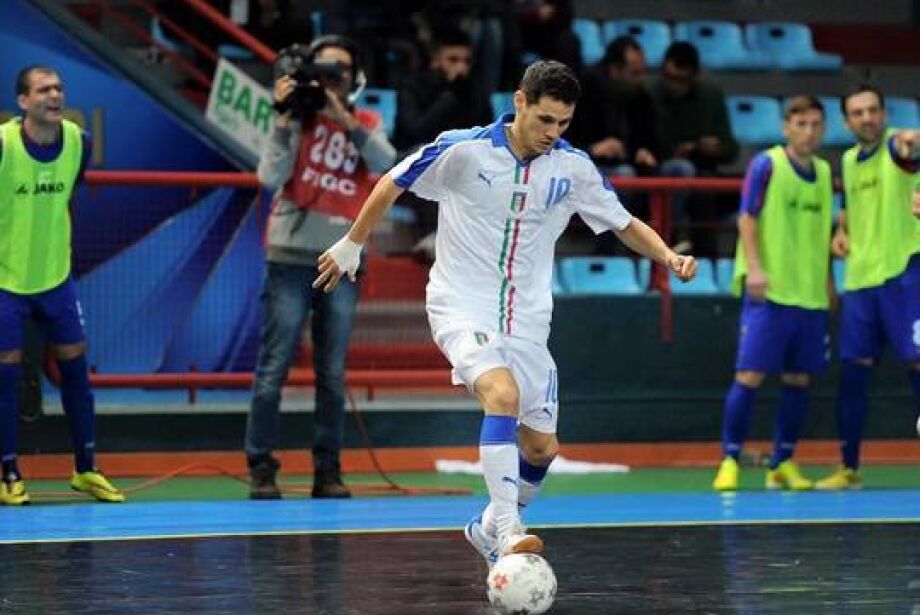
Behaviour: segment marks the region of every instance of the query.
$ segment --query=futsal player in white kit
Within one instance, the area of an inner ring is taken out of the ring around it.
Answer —
[[[344,272],[354,277],[363,245],[392,202],[404,189],[439,203],[436,255],[427,289],[426,309],[435,342],[451,363],[454,384],[465,384],[478,398],[484,412],[480,438],[480,454],[491,503],[466,526],[465,536],[491,566],[503,554],[542,551],[543,541],[523,528],[519,510],[533,500],[559,447],[556,432],[559,394],[556,365],[547,347],[552,309],[551,283],[555,243],[575,213],[597,234],[612,229],[629,248],[660,263],[686,281],[694,276],[698,265],[693,257],[674,254],[652,228],[630,215],[588,157],[559,137],[570,124],[580,89],[576,76],[564,63],[541,60],[528,67],[514,96],[515,114],[505,116],[488,126],[446,132],[396,166],[379,180],[347,235],[320,257],[316,286],[331,292]]]

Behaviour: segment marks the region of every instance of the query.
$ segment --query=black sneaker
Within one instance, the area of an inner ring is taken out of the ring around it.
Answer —
[[[251,478],[249,498],[256,500],[268,500],[281,499],[281,493],[276,483],[276,477],[280,464],[276,459],[270,456],[266,456],[258,459],[249,458],[250,476]]]
[[[314,474],[314,482],[311,494],[313,498],[324,499],[346,499],[351,497],[351,493],[344,484],[339,470],[327,470],[317,469]]]

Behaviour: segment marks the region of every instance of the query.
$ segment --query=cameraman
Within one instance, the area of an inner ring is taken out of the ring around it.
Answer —
[[[316,39],[304,52],[300,46],[282,51],[277,67],[288,66],[274,84],[273,95],[278,114],[273,135],[259,158],[258,175],[261,184],[276,190],[270,213],[267,236],[267,269],[261,296],[264,316],[245,444],[251,479],[251,499],[278,499],[280,495],[275,476],[280,465],[271,455],[278,442],[280,393],[300,339],[303,326],[312,308],[312,335],[316,381],[313,498],[342,498],[351,497],[340,476],[340,452],[344,428],[344,378],[346,353],[359,289],[354,280],[348,280],[331,295],[311,288],[317,273],[317,257],[348,229],[374,184],[376,174],[384,172],[395,162],[395,151],[383,132],[381,119],[375,112],[353,108],[363,80],[356,45],[344,37],[328,36]]]

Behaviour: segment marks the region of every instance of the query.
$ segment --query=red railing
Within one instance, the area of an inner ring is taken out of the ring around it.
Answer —
[[[650,211],[650,225],[666,238],[670,232],[670,207],[671,193],[679,191],[712,192],[738,192],[742,186],[739,178],[627,178],[613,178],[618,191],[643,191],[649,193]],[[260,189],[255,173],[225,172],[154,171],[87,171],[85,179],[90,186],[111,185],[136,186],[173,186],[208,187],[225,186]],[[187,389],[192,402],[198,389],[207,387],[224,388],[245,388],[251,385],[252,373],[214,373],[191,372],[187,373],[145,374],[91,374],[93,386],[104,388],[125,388],[129,387]],[[371,397],[375,388],[438,388],[450,385],[449,369],[366,369],[348,370],[345,381],[348,386],[366,389]],[[657,265],[653,286],[661,291],[661,339],[665,342],[673,341],[673,298],[669,288],[667,271]],[[289,374],[288,383],[292,385],[309,386],[315,383],[312,369],[294,369]]]

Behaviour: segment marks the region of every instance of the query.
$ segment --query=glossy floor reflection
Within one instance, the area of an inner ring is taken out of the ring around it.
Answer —
[[[484,596],[485,567],[456,530],[408,533],[328,534],[0,545],[0,613],[47,614],[120,613],[209,613],[412,614],[428,613],[470,615],[489,613]],[[749,525],[544,530],[547,554],[559,580],[560,594],[553,614],[675,614],[920,613],[920,523],[843,524]]]

